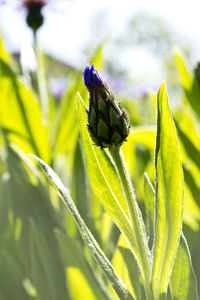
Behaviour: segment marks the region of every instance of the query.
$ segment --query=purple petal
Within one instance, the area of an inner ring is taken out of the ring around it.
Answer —
[[[94,65],[93,63],[92,66],[88,65],[86,66],[83,72],[83,81],[88,90],[90,90],[93,86],[98,85],[103,83],[103,81],[100,76],[97,70]]]

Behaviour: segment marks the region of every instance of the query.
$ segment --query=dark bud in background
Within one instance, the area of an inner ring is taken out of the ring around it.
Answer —
[[[85,69],[83,73],[83,79],[84,83],[88,90],[90,94],[90,100],[88,116],[88,129],[91,137],[97,146],[101,146],[103,148],[109,147],[109,148],[113,145],[121,145],[126,139],[129,133],[129,124],[127,115],[125,111],[120,104],[115,102],[114,96],[112,92],[109,88],[105,82],[103,82],[99,74],[93,64],[90,68],[89,64]]]
[[[46,0],[23,0],[23,5],[26,9],[27,10],[27,14],[26,21],[29,27],[35,32],[42,26],[44,19],[42,12],[42,8],[49,2]]]
[[[32,9],[28,12],[26,20],[29,27],[30,27],[35,31],[36,31],[42,26],[43,22],[44,19],[40,9],[35,8],[33,9]]]

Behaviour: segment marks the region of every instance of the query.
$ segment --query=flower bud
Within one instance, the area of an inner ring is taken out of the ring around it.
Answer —
[[[42,8],[49,2],[46,0],[22,0],[23,7],[24,6],[27,10],[27,15],[26,19],[28,26],[32,28],[35,32],[36,31],[42,26],[44,19],[42,12]]]
[[[125,111],[120,104],[115,102],[114,96],[111,90],[110,90],[105,82],[104,83],[93,64],[90,68],[89,64],[85,69],[83,73],[83,81],[86,86],[88,90],[90,95],[90,99],[88,117],[88,129],[91,137],[97,146],[101,146],[103,148],[110,147],[113,145],[121,145],[126,139],[129,133],[129,124],[127,115]]]

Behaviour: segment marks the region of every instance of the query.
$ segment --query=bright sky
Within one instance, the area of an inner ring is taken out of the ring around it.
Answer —
[[[193,41],[194,53],[196,53],[196,57],[200,59],[200,20],[199,16],[200,8],[200,0],[194,0],[186,1],[180,0],[169,0],[165,1],[157,0],[125,0],[121,1],[115,0],[54,0],[55,4],[50,6],[46,11],[46,22],[40,32],[39,37],[41,45],[45,51],[62,60],[68,62],[77,67],[81,67],[86,63],[87,57],[83,51],[91,38],[91,18],[93,18],[98,14],[102,14],[102,19],[106,18],[106,22],[107,26],[104,31],[104,36],[94,36],[94,42],[91,46],[91,50],[104,39],[118,35],[123,34],[127,20],[130,16],[142,10],[166,18],[175,29],[183,34],[188,38]],[[5,5],[0,7],[0,28],[2,29],[8,48],[12,50],[19,50],[23,44],[31,42],[31,34],[25,25],[23,11],[14,9]],[[120,55],[120,60],[124,65],[133,70],[140,67],[141,60],[148,70],[156,69],[155,66],[156,62],[150,57],[146,51],[136,51],[129,53],[113,53],[114,56]],[[17,2],[17,0],[9,0],[6,2],[12,3]]]

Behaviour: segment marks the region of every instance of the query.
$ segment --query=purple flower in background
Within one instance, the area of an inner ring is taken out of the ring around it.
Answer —
[[[129,89],[128,93],[130,97],[135,98],[139,98],[144,99],[148,97],[150,91],[156,92],[159,86],[160,85],[156,82],[147,82],[140,84],[136,84],[133,88]]]
[[[55,99],[58,101],[61,99],[65,92],[67,88],[68,82],[66,78],[60,78],[58,79],[52,78],[49,80],[50,90]]]
[[[103,82],[97,70],[94,65],[93,63],[92,66],[88,65],[85,68],[83,74],[83,81],[85,85],[89,91],[91,90],[93,86],[96,86],[100,84],[103,84]]]

